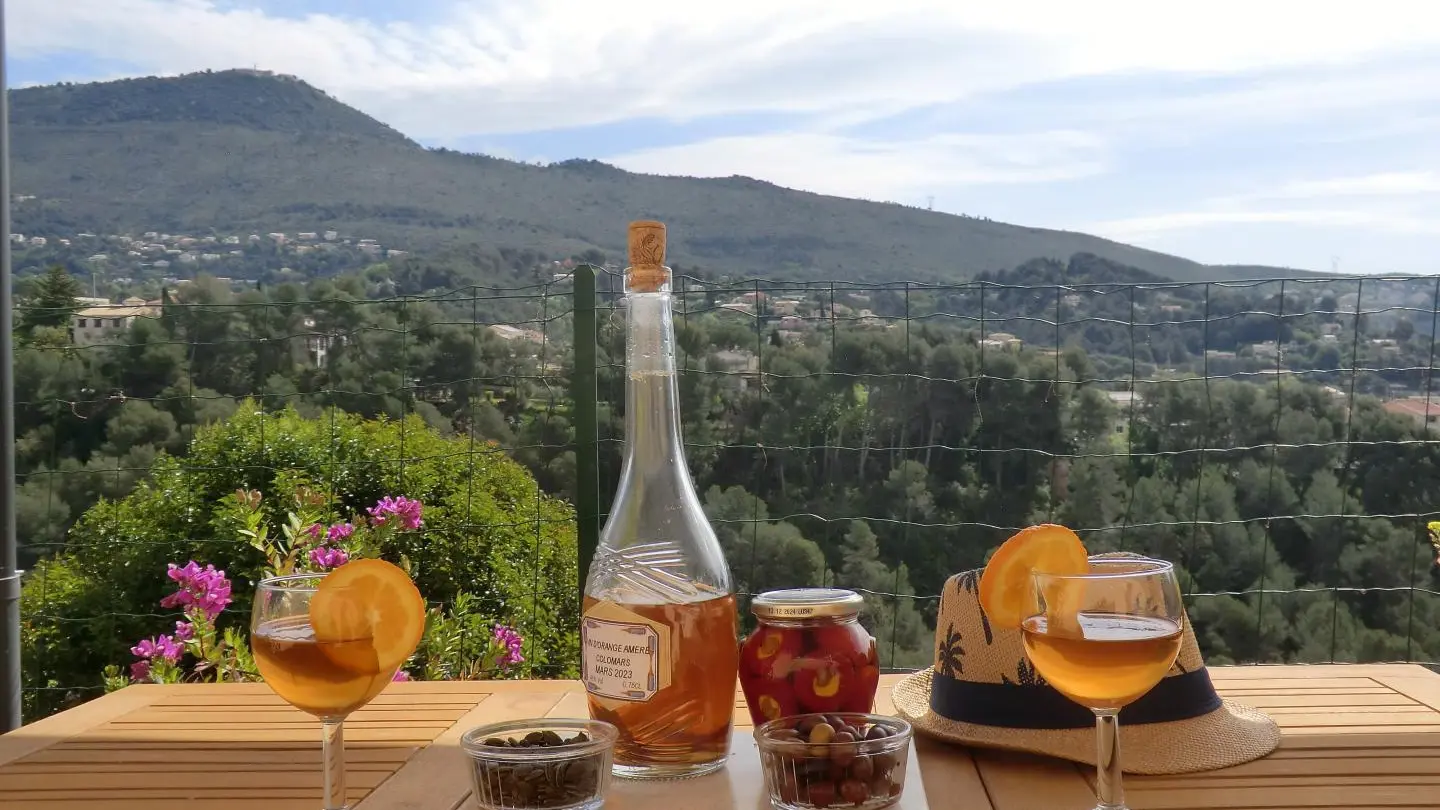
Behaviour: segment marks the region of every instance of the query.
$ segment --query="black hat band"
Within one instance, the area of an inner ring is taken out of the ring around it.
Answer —
[[[1076,729],[1094,727],[1095,713],[1070,700],[1047,684],[988,683],[962,680],[940,672],[932,672],[931,707],[936,714],[955,721],[987,726],[1044,730]],[[1157,723],[1184,720],[1209,714],[1223,706],[1205,667],[1165,678],[1153,689],[1123,709],[1119,716],[1121,725]]]

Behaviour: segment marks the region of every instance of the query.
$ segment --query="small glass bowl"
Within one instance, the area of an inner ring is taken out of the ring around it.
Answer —
[[[780,810],[812,810],[816,808],[844,807],[872,810],[898,803],[903,791],[913,730],[909,723],[898,718],[883,715],[850,713],[792,715],[765,723],[754,730],[771,803]]]
[[[613,725],[600,721],[573,719],[533,719],[499,723],[470,729],[461,737],[461,746],[471,760],[472,793],[475,806],[483,810],[598,810],[603,804],[610,783],[613,753],[618,731]],[[503,740],[523,741],[544,738],[550,744],[516,745],[495,744]],[[582,734],[587,738],[578,742],[568,742]]]

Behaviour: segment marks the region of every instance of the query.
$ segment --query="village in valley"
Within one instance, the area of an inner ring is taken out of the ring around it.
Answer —
[[[1144,404],[1147,381],[1222,376],[1263,384],[1278,374],[1316,384],[1338,401],[1359,393],[1381,397],[1386,410],[1435,429],[1440,403],[1409,383],[1403,369],[1425,365],[1422,344],[1429,344],[1406,313],[1431,308],[1434,291],[1391,284],[1365,296],[1336,284],[1313,288],[1296,282],[1280,299],[1255,293],[1248,309],[1257,318],[1271,307],[1283,307],[1283,335],[1266,325],[1234,339],[1208,332],[1199,348],[1193,338],[1175,337],[1203,322],[1202,307],[1190,288],[1148,290],[1129,316],[1146,325],[1139,348],[1142,360],[1130,368],[1131,345],[1112,347],[1090,335],[1079,340],[1103,368],[1108,354],[1116,355],[1106,392],[1121,417],[1114,429],[1123,436],[1127,412]],[[19,275],[35,274],[52,264],[66,266],[91,294],[81,297],[68,334],[76,347],[117,341],[137,318],[158,318],[164,296],[183,301],[185,287],[205,276],[238,292],[262,282],[298,282],[365,269],[387,272],[390,265],[411,258],[410,251],[331,230],[185,234],[152,230],[134,234],[9,235]],[[984,307],[974,288],[941,293],[921,287],[905,305],[891,285],[842,289],[781,285],[767,290],[730,288],[723,279],[690,278],[677,285],[678,312],[733,319],[777,345],[821,345],[836,328],[890,332],[949,311],[944,320],[957,323],[983,352],[1054,356],[1092,321],[1104,321],[1105,290],[1083,286],[1039,303],[994,297]],[[752,343],[719,348],[707,361],[740,388],[755,390],[762,385],[764,363]],[[485,329],[527,355],[547,341],[565,343],[564,335],[544,334],[531,323],[498,323],[491,321]],[[579,261],[573,256],[542,261],[533,274],[556,287],[566,285]],[[309,334],[305,353],[310,362],[321,366],[338,336],[319,332],[309,317],[301,325]],[[1058,335],[1053,325],[1057,317],[1063,328]]]

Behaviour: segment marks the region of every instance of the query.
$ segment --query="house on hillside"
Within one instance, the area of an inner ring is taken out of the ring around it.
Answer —
[[[544,335],[536,329],[526,329],[507,324],[493,324],[488,327],[488,331],[500,338],[507,341],[518,341],[539,344],[544,341]]]
[[[1117,434],[1123,433],[1136,414],[1136,410],[1143,404],[1143,396],[1136,391],[1106,391],[1105,395],[1115,407],[1116,411],[1112,426],[1113,432]]]
[[[1409,419],[1418,426],[1424,427],[1432,431],[1437,429],[1437,423],[1440,423],[1440,394],[1435,394],[1428,399],[1424,396],[1414,396],[1397,399],[1384,403],[1383,407],[1386,412]]]
[[[329,352],[335,344],[343,342],[343,335],[333,335],[316,331],[316,321],[310,317],[305,317],[302,322],[302,326],[308,333],[303,336],[305,358],[312,365],[323,368],[326,364]]]
[[[734,389],[751,389],[758,388],[760,384],[760,367],[758,355],[746,350],[728,349],[712,353],[709,364],[711,369],[724,375],[723,382]]]
[[[73,318],[69,333],[71,344],[78,346],[87,346],[119,340],[137,318],[158,318],[162,312],[160,300],[148,301],[134,296],[118,304],[107,304],[86,307],[77,312]]]
[[[1019,352],[1023,345],[1023,341],[1011,333],[996,332],[979,341],[979,345],[986,349],[1014,352]]]

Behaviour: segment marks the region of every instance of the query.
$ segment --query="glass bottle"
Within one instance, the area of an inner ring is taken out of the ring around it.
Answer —
[[[669,270],[664,264],[665,228],[660,222],[631,222],[625,301],[628,311],[625,457],[619,486],[586,579],[581,628],[582,673],[592,718],[613,723],[621,732],[614,754],[614,774],[633,778],[678,778],[710,773],[725,766],[732,726],[738,666],[737,609],[729,570],[718,540],[704,513],[687,467],[680,432]]]

